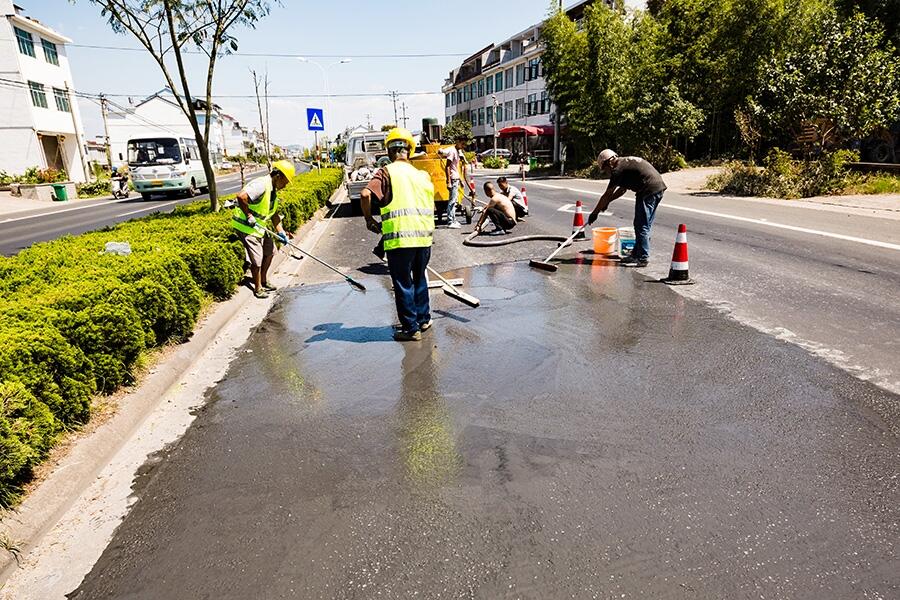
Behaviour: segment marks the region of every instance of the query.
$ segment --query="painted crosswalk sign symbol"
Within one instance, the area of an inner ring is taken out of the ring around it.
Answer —
[[[308,131],[324,131],[324,120],[323,109],[315,108],[307,108],[307,115]]]

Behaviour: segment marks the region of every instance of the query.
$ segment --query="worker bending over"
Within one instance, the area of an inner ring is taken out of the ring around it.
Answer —
[[[267,276],[275,248],[274,240],[264,230],[274,230],[279,241],[283,244],[288,243],[288,237],[282,226],[281,218],[277,211],[278,207],[277,192],[287,186],[292,180],[295,174],[295,168],[292,162],[286,159],[274,162],[270,174],[251,180],[236,196],[237,204],[233,210],[231,223],[244,247],[249,264],[254,288],[254,295],[258,298],[266,298],[276,287],[268,282]]]
[[[368,230],[381,234],[394,290],[395,301],[401,328],[393,336],[396,341],[421,341],[421,333],[432,326],[428,286],[425,273],[430,259],[434,228],[434,188],[429,175],[410,164],[409,157],[417,145],[411,133],[404,128],[394,128],[387,134],[386,143],[391,163],[380,169],[361,193],[361,205]],[[376,221],[372,215],[372,199],[380,209],[381,222]]]
[[[516,211],[512,201],[506,196],[496,191],[491,182],[485,182],[484,187],[484,191],[489,200],[483,211],[475,230],[480,232],[484,224],[485,220],[489,218],[495,227],[495,231],[505,233],[515,227],[516,223]]]
[[[521,220],[528,215],[528,208],[525,202],[524,197],[520,189],[510,185],[506,177],[502,176],[496,180],[502,194],[508,197],[513,204],[515,211],[517,220]]]
[[[631,255],[620,262],[626,266],[645,267],[649,264],[650,232],[657,208],[667,187],[659,173],[650,163],[640,157],[619,157],[612,149],[604,149],[598,156],[597,162],[602,172],[609,176],[609,185],[589,217],[588,224],[593,224],[600,212],[605,211],[611,202],[620,197],[628,190],[635,192],[636,196],[635,210],[633,223],[636,236],[636,243]]]

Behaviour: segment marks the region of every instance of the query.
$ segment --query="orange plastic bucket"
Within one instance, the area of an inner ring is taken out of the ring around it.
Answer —
[[[593,239],[593,249],[595,254],[608,255],[614,254],[618,251],[616,247],[618,230],[614,227],[601,227],[592,229]]]

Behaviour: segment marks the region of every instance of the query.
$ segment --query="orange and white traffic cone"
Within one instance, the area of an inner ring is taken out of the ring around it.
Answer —
[[[689,263],[686,224],[680,224],[676,236],[675,245],[669,275],[662,282],[672,285],[690,285],[696,283],[689,277]]]
[[[520,188],[522,193],[524,206],[527,211],[528,207],[528,202],[526,189],[524,185]]]
[[[584,230],[585,221],[584,219],[582,201],[578,200],[576,203],[574,219],[573,220],[573,226],[572,233],[574,234],[578,232],[574,239],[585,239],[586,237]]]

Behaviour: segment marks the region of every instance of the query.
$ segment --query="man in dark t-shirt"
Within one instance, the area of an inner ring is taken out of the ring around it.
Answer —
[[[650,232],[657,208],[662,199],[666,186],[658,171],[647,161],[638,157],[618,157],[614,151],[605,148],[599,155],[597,161],[600,169],[610,177],[609,185],[589,217],[588,224],[593,224],[600,212],[605,211],[609,204],[629,190],[636,194],[634,221],[636,240],[634,250],[630,256],[622,260],[622,264],[639,267],[647,267],[649,260]]]

